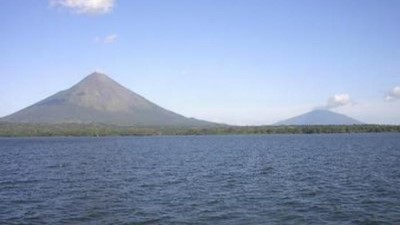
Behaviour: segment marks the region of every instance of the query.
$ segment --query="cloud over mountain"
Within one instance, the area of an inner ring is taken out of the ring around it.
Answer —
[[[328,109],[336,108],[342,106],[348,105],[352,103],[351,99],[349,94],[336,94],[328,99],[325,107]]]
[[[349,94],[345,93],[341,94],[335,94],[335,95],[328,98],[326,104],[322,106],[316,107],[315,109],[323,110],[327,110],[337,108],[339,107],[353,104],[353,102]]]
[[[50,4],[56,6],[68,8],[72,10],[77,13],[90,14],[104,14],[110,12],[114,6],[115,0],[50,0]]]

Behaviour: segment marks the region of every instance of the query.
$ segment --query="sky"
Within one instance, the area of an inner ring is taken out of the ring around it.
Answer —
[[[331,1],[309,0],[203,0],[196,1],[178,0],[47,0],[36,1],[15,0],[0,0],[0,117],[13,113],[73,85],[94,71],[103,72],[126,87],[163,107],[188,117],[239,125],[254,125],[271,124],[316,109],[327,109],[350,116],[367,123],[400,124],[400,0],[339,0]]]

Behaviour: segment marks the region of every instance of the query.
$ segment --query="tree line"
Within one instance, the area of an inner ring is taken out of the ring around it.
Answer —
[[[35,124],[13,123],[4,122],[0,124],[0,137],[21,137],[44,136],[140,136],[163,135],[214,135],[237,134],[319,134],[342,133],[372,133],[391,132],[400,133],[400,126],[396,125],[312,125],[290,126],[222,126],[210,128],[204,128],[194,127],[190,128],[180,127],[128,127],[99,124]]]

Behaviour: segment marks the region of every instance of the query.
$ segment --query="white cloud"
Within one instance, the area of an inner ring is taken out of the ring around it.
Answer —
[[[389,92],[385,97],[385,100],[388,101],[400,100],[400,86],[397,86],[395,87],[390,91]]]
[[[336,94],[328,99],[326,104],[324,107],[324,108],[329,109],[337,108],[338,107],[352,104],[352,101],[349,94]]]
[[[112,34],[108,35],[104,37],[96,37],[95,40],[96,43],[109,44],[111,44],[117,41],[118,37],[118,35],[116,34]]]
[[[56,6],[58,6],[68,8],[78,13],[93,14],[103,14],[107,13],[111,11],[114,5],[115,0],[50,0],[50,4]]]

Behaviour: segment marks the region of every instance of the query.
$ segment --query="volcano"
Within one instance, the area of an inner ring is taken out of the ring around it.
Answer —
[[[185,117],[181,115],[165,109],[151,102],[145,98],[121,85],[102,73],[94,72],[75,85],[68,89],[57,93],[39,102],[17,112],[1,119],[1,121],[24,123],[49,123],[53,124],[66,123],[97,123],[122,126],[159,127],[167,127],[171,126],[178,127],[200,127],[215,126],[216,124],[209,122]]]
[[[313,110],[313,111],[282,121],[279,122],[274,125],[350,125],[363,124],[363,123],[357,120],[342,114],[336,113],[329,110]]]

